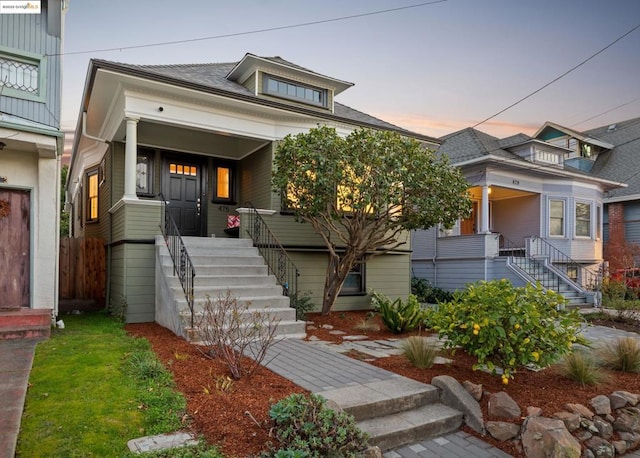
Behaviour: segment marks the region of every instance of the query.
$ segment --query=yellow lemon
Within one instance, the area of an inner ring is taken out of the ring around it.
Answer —
[[[478,324],[474,324],[473,327],[474,330],[478,330],[480,329],[480,325]]]
[[[539,356],[540,356],[538,352],[534,351],[533,353],[532,351],[532,355],[537,363],[538,360],[539,362]]]
[[[474,329],[473,332],[474,335],[478,335],[479,334],[479,330],[478,329]]]
[[[521,326],[519,326],[521,325],[516,323],[514,327],[515,327],[516,330],[520,329]]]
[[[461,330],[462,329],[465,329],[469,326],[465,323],[464,323],[460,325]]]

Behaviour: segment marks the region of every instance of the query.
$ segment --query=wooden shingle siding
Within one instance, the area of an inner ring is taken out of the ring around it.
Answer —
[[[0,46],[14,52],[19,56],[21,50],[41,56],[48,55],[44,60],[45,70],[45,87],[40,89],[45,90],[45,103],[6,96],[0,96],[0,112],[16,116],[56,128],[60,128],[60,120],[56,118],[56,113],[60,113],[61,99],[60,89],[61,85],[61,60],[59,56],[61,42],[60,38],[47,34],[47,7],[60,8],[60,0],[52,0],[48,2],[41,2],[41,14],[0,14]]]

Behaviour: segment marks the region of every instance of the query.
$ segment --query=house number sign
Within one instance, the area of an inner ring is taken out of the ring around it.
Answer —
[[[520,184],[519,180],[513,179],[512,182],[513,185],[518,185]]]

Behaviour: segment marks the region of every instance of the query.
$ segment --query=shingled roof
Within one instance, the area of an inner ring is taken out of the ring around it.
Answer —
[[[640,196],[640,117],[613,124],[609,124],[584,132],[590,136],[615,145],[613,149],[599,155],[591,172],[598,177],[622,183],[626,183],[629,187],[611,190],[606,198],[623,198],[627,196]]]
[[[520,157],[503,148],[501,144],[501,140],[490,135],[472,128],[467,128],[445,136],[441,138],[443,142],[438,149],[438,154],[447,155],[452,164],[457,164],[474,159],[489,155],[509,159],[523,160]],[[523,134],[519,134],[519,143],[525,142],[528,137]]]
[[[311,109],[307,109],[259,97],[244,86],[227,78],[227,76],[238,62],[216,63],[179,64],[155,65],[141,65],[93,59],[92,64],[97,67],[132,74],[136,76],[153,80],[159,80],[171,84],[199,89],[205,91],[209,90],[218,94],[234,98],[240,98],[258,104],[276,106],[283,109],[307,113],[322,118],[345,122],[367,127],[386,129],[396,131],[402,134],[434,143],[440,143],[437,139],[429,136],[413,132],[334,101],[334,113]],[[315,73],[279,57],[265,57],[264,59],[290,66],[297,69]]]

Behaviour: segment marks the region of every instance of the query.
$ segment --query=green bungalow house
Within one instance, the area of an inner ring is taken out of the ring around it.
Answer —
[[[358,127],[391,130],[417,139],[432,149],[440,143],[434,138],[410,132],[336,102],[337,96],[353,84],[308,70],[278,57],[261,57],[247,53],[239,62],[184,65],[138,65],[92,60],[89,65],[77,127],[67,188],[71,208],[73,237],[101,237],[107,254],[107,303],[125,303],[127,322],[157,321],[183,335],[186,325],[176,324],[175,310],[185,312],[189,295],[182,294],[160,234],[167,214],[171,215],[196,271],[193,297],[196,304],[207,295],[214,296],[225,289],[257,306],[275,307],[276,302],[288,309],[292,285],[296,281],[298,294],[308,293],[317,310],[320,306],[328,256],[321,242],[309,226],[295,222],[292,215],[282,211],[280,198],[271,188],[272,161],[277,142],[289,134],[301,133],[319,125],[330,125],[345,135]],[[355,268],[342,290],[334,310],[362,309],[370,306],[367,290],[373,288],[393,298],[409,295],[411,267],[409,236],[406,245],[390,254],[378,256]],[[274,257],[256,248],[272,248],[277,242],[258,239],[258,229],[262,237],[268,232],[287,253]],[[281,279],[277,271],[284,262],[293,262],[300,274]]]
[[[459,166],[470,185],[473,209],[469,218],[460,220],[453,228],[432,228],[426,231],[415,231],[412,235],[412,254],[414,275],[428,280],[435,286],[451,291],[464,289],[466,284],[478,281],[507,278],[517,286],[540,282],[544,287],[562,293],[571,305],[598,304],[597,288],[606,270],[603,253],[607,215],[607,196],[626,195],[627,184],[621,178],[633,174],[613,170],[607,165],[614,164],[622,168],[626,167],[624,160],[618,161],[625,143],[621,139],[618,147],[599,131],[597,136],[547,122],[532,137],[522,134],[499,139],[470,127],[444,137],[438,153],[449,157],[452,164]],[[633,125],[626,125],[626,135],[633,137]],[[619,138],[625,129],[616,132]],[[625,159],[629,162],[630,150]]]

